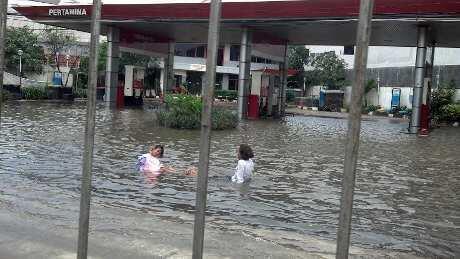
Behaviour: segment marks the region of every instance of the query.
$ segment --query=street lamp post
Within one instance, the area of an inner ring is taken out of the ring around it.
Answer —
[[[19,84],[21,88],[22,86],[22,56],[23,52],[20,48],[20,50],[18,50],[19,60]]]
[[[65,87],[67,87],[68,79],[68,78],[70,74],[70,70],[69,65],[70,55],[68,54],[65,56],[66,60],[66,65],[68,70],[67,73],[66,82],[65,80],[66,84],[65,82]]]

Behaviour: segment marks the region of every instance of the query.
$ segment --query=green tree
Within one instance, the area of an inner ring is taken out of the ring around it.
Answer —
[[[63,53],[70,48],[77,45],[77,38],[73,33],[66,31],[65,32],[61,29],[56,27],[48,27],[43,30],[42,35],[42,39],[44,44],[47,48],[50,53],[54,58],[55,65],[60,72],[59,63],[57,59],[59,53]]]
[[[288,54],[289,68],[297,70],[299,72],[295,76],[288,78],[288,87],[293,88],[301,88],[305,91],[305,66],[308,64],[310,55],[309,50],[303,46],[289,46],[288,50]]]
[[[41,73],[44,62],[44,52],[42,48],[39,44],[38,35],[30,28],[26,26],[20,28],[12,27],[7,28],[6,34],[5,45],[5,56],[6,66],[7,70],[16,74],[19,70],[19,59],[18,50],[22,50],[22,72],[30,72]]]
[[[340,89],[344,87],[346,83],[345,70],[347,66],[344,60],[335,54],[332,50],[331,52],[327,52],[316,55],[312,60],[311,65],[314,69],[311,73],[311,80],[318,82],[323,85],[330,89]]]

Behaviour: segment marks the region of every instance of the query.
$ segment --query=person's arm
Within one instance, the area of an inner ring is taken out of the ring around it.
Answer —
[[[160,169],[160,172],[163,173],[171,173],[175,172],[175,169],[171,167],[162,165]]]

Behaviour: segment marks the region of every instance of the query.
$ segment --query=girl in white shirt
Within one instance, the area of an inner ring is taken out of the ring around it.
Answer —
[[[159,174],[168,172],[172,172],[175,170],[174,169],[170,167],[166,167],[160,162],[159,158],[163,157],[164,151],[164,147],[160,145],[155,145],[150,148],[149,153],[147,153],[138,157],[137,168],[137,170],[143,173],[151,173],[159,175]]]
[[[238,162],[235,173],[234,174],[231,178],[232,182],[238,183],[242,183],[246,182],[250,180],[252,176],[252,172],[254,169],[254,164],[252,159],[254,156],[253,152],[250,146],[246,144],[241,144],[238,150]]]

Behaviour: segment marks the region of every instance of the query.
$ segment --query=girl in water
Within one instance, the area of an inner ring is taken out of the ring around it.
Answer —
[[[138,157],[138,161],[136,165],[138,171],[144,173],[151,173],[157,175],[164,173],[174,172],[175,170],[173,168],[164,166],[160,161],[159,158],[162,158],[164,153],[164,147],[161,145],[155,145],[150,148],[149,153],[147,153]]]
[[[238,149],[238,162],[235,173],[234,174],[231,178],[232,182],[238,183],[242,183],[247,182],[251,179],[252,175],[252,171],[254,170],[254,164],[252,159],[254,156],[253,152],[250,146],[246,144],[241,144]]]
[[[251,179],[252,175],[252,171],[254,170],[254,163],[252,159],[254,156],[253,152],[250,146],[246,144],[241,144],[239,147],[237,152],[238,162],[234,175],[230,178],[232,182],[238,183],[242,183],[247,182]],[[194,167],[189,167],[185,172],[186,175],[191,176],[196,176],[198,173],[198,168]]]

